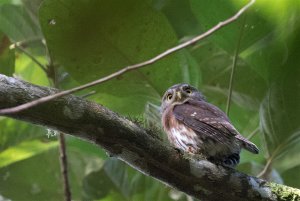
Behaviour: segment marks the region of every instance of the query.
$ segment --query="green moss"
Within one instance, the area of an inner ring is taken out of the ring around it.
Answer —
[[[277,196],[277,199],[275,200],[282,201],[300,201],[300,190],[298,189],[286,186],[274,183],[269,183],[267,184],[271,187],[273,194]]]

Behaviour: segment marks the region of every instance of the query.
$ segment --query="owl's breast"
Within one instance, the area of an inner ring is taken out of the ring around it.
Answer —
[[[164,111],[162,118],[162,122],[165,132],[167,133],[168,139],[172,145],[179,149],[189,153],[205,155],[205,156],[210,157],[210,156],[220,158],[225,155],[229,155],[232,153],[239,153],[240,149],[239,144],[232,137],[232,141],[230,142],[231,146],[229,146],[225,143],[217,141],[200,132],[195,131],[191,128],[187,126],[183,123],[176,119],[174,114],[172,114],[172,110]]]
[[[174,116],[173,114],[170,114],[171,110],[163,115],[163,123],[164,129],[167,134],[169,140],[171,144],[172,144],[177,148],[187,152],[193,153],[197,153],[200,145],[202,144],[202,142],[197,135],[193,130],[177,120]]]

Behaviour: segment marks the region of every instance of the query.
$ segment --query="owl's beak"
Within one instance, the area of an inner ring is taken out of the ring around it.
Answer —
[[[178,100],[181,100],[182,96],[181,92],[177,91],[179,92],[176,92],[176,97],[177,95]]]

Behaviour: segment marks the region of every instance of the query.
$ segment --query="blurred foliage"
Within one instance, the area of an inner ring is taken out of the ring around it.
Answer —
[[[232,91],[231,106],[229,116],[233,123],[245,137],[256,131],[251,140],[261,147],[261,155],[255,155],[242,151],[241,163],[238,169],[252,175],[257,175],[265,168],[264,177],[270,180],[300,188],[299,170],[300,140],[299,114],[300,110],[300,0],[294,0],[258,0],[255,4],[234,23],[216,32],[210,37],[144,68],[130,72],[100,85],[83,91],[81,95],[93,91],[97,92],[88,98],[126,116],[133,118],[142,118],[151,129],[160,129],[159,105],[162,94],[172,84],[186,82],[196,86],[206,95],[208,100],[225,110],[229,89],[229,80],[234,58],[237,58]],[[73,1],[69,0],[2,0],[0,4],[0,73],[21,78],[35,84],[49,86],[49,81],[43,70],[29,57],[28,53],[43,65],[55,65],[58,69],[60,82],[63,88],[70,88],[104,76],[121,68],[150,58],[165,50],[206,30],[232,15],[248,1],[244,0],[217,0],[213,1],[195,0],[186,1],[176,0],[98,0]],[[0,200],[62,200],[63,194],[55,132],[50,130],[8,118],[0,117]],[[168,187],[152,178],[143,175],[122,162],[108,157],[102,149],[84,141],[68,136],[67,143],[69,170],[72,195],[74,200],[99,200],[103,201],[124,200],[148,201],[146,200],[191,200],[187,196]],[[15,47],[16,42],[21,48]]]

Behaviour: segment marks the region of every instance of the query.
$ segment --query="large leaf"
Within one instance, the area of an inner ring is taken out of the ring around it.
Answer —
[[[101,201],[112,200],[117,197],[122,200],[141,201],[149,201],[153,200],[162,201],[172,200],[167,193],[170,189],[157,181],[150,177],[147,177],[136,171],[122,162],[116,159],[108,159],[105,163],[102,169],[90,173],[84,180],[85,199],[100,199]]]
[[[0,5],[3,4],[13,4],[17,5],[21,4],[21,1],[23,0],[2,0],[0,1]]]
[[[300,173],[299,175],[300,170],[300,166],[295,166],[297,167],[294,167],[284,172],[283,172],[282,176],[284,181],[286,185],[292,186],[296,188],[300,188],[300,182],[299,184],[300,177]],[[299,158],[298,159],[299,161]]]
[[[3,4],[2,6],[0,3],[0,30],[4,33],[14,42],[28,40],[35,38],[41,38],[41,35],[40,30],[38,24],[36,24],[32,18],[22,6],[18,5]]]
[[[59,145],[57,141],[49,142],[44,142],[37,140],[33,140],[31,141],[26,141],[19,144],[15,146],[9,148],[1,152],[0,153],[0,168],[7,166],[11,164],[19,161],[24,160],[53,148],[55,148]]]
[[[148,1],[131,0],[127,1],[115,0],[111,1],[105,0],[97,1],[45,0],[40,9],[40,21],[50,52],[54,59],[64,66],[71,75],[80,83],[84,83],[107,75],[127,65],[136,63],[150,58],[172,46],[177,44],[177,39],[173,30],[167,20],[162,13],[153,9]],[[173,84],[184,81],[190,81],[190,68],[198,69],[194,62],[190,63],[191,59],[182,53],[177,53],[154,64],[146,68],[134,71],[120,76],[115,79],[95,88],[99,92],[92,98],[117,111],[127,114],[141,114],[147,100],[158,102],[160,97],[167,88]]]
[[[228,94],[230,75],[233,61],[232,60],[232,56],[211,42],[202,42],[197,46],[192,48],[191,51],[192,55],[195,56],[203,74],[203,78],[202,85],[198,88],[203,91],[209,96],[213,97],[213,101],[224,101],[225,96],[225,102]],[[240,59],[238,59],[236,65],[233,84],[233,91],[232,102],[244,108],[251,110],[258,110],[260,101],[262,100],[266,90],[266,83],[258,73],[252,69],[252,67]]]
[[[1,118],[0,119],[0,151],[2,151],[10,147],[11,147],[15,146],[19,144],[23,141],[31,140],[39,138],[46,138],[47,133],[46,129],[23,122],[18,121],[13,119],[5,118],[7,117],[3,117]]]
[[[47,76],[40,66],[33,62],[31,58],[29,58],[26,54],[22,53],[17,53],[17,58],[15,62],[15,75],[21,79],[25,80],[38,85],[42,85],[45,86],[49,85],[49,81]],[[46,62],[45,57],[41,56],[35,55],[35,57],[40,63],[45,64]]]
[[[189,1],[175,0],[153,0],[152,3],[155,9],[160,10],[164,13],[170,22],[179,37],[186,37],[186,36],[199,34],[201,30],[200,26],[192,12],[190,6]]]
[[[270,88],[261,107],[261,125],[264,131],[265,143],[270,155],[280,156],[288,150],[293,148],[293,147],[299,140],[300,136],[299,132],[300,128],[299,126],[300,104],[300,83],[299,79],[300,75],[300,70],[298,67],[300,64],[300,49],[299,47],[300,41],[299,37],[295,37],[300,34],[300,25],[298,24],[294,24],[294,34],[289,34],[280,40],[285,43],[287,53],[285,61],[274,66],[276,70],[270,79],[272,83]],[[290,22],[295,23],[295,19]],[[300,17],[299,13],[297,17]]]
[[[59,154],[58,149],[52,149],[51,146],[57,144],[57,142],[45,143],[41,141],[34,140],[26,143],[21,143],[20,146],[13,147],[8,150],[18,150],[14,153],[28,153],[28,151],[44,150],[42,153],[33,155],[25,160],[18,161],[17,163],[11,163],[10,165],[0,168],[0,195],[8,199],[15,200],[63,200],[63,185],[59,161]],[[83,190],[81,184],[84,177],[91,172],[95,171],[102,167],[103,163],[102,159],[99,156],[96,149],[85,150],[88,148],[86,144],[83,145],[76,141],[67,138],[67,144],[68,172],[72,194],[72,199],[77,200],[81,200]],[[16,157],[9,157],[12,160]],[[101,153],[100,149],[97,150]]]
[[[295,0],[285,1],[275,0],[276,4],[272,1],[257,1],[257,9],[265,12],[261,12],[262,16],[269,21],[269,24],[272,24],[272,31],[264,37],[261,37],[257,43],[253,44],[246,50],[241,55],[247,63],[266,80],[271,83],[281,78],[282,73],[282,69],[289,65],[296,65],[289,62],[294,62],[291,56],[299,52],[299,39],[295,36],[299,35],[300,11],[299,1]],[[296,60],[298,59],[293,56]]]
[[[271,29],[270,24],[260,15],[263,10],[259,10],[255,4],[253,7],[236,22],[223,28],[223,29],[212,35],[212,40],[227,51],[231,53],[235,51],[237,44],[240,43],[239,48],[240,52],[246,49],[254,43],[259,40],[266,35],[270,33]],[[190,0],[192,10],[199,22],[202,27],[206,30],[221,22],[235,14],[242,6],[250,1],[243,0],[245,1],[235,0],[228,1],[220,0],[211,1],[199,0]]]
[[[299,125],[300,105],[299,106],[300,98],[300,83],[299,78],[300,74],[300,70],[291,66],[285,68],[286,73],[284,73],[280,82],[274,83],[267,94],[265,99],[261,107],[261,126],[263,130],[264,141],[269,160],[272,160],[275,167],[280,167],[280,171],[284,171],[290,168],[292,168],[299,164],[297,158],[290,156],[295,156],[299,155],[300,129]]]
[[[32,9],[33,5],[38,6],[38,0],[36,0],[29,3],[25,3],[26,7],[21,4],[17,3],[19,1],[15,1],[14,4],[6,4],[0,5],[0,30],[14,43],[18,42],[18,46],[23,49],[34,57],[38,57],[41,56],[45,57],[45,46],[42,42],[43,37],[40,30],[39,23],[37,17]],[[18,47],[13,49],[12,54],[14,54],[15,50],[19,50],[15,52],[22,52]],[[18,56],[15,57],[18,59]]]
[[[72,136],[65,136],[65,137],[67,141],[68,150],[70,150],[73,152],[81,152],[82,154],[86,154],[92,156],[96,156],[100,158],[105,159],[107,158],[107,154],[98,146],[89,142],[82,140]]]
[[[54,150],[40,154],[30,158],[0,169],[0,176],[1,180],[0,185],[0,194],[7,198],[11,200],[47,200],[51,201],[62,200],[63,196],[63,190],[60,175],[60,170],[58,158],[58,152]]]

